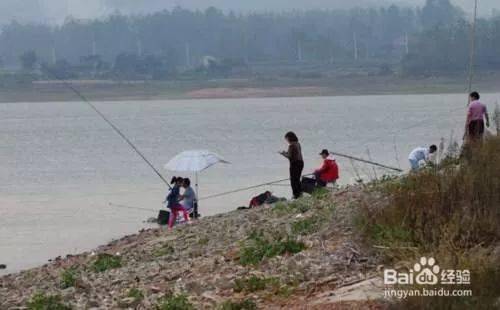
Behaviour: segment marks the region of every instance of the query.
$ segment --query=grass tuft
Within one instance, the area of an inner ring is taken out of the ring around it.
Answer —
[[[175,250],[171,245],[167,244],[165,244],[165,245],[153,251],[153,256],[157,257],[161,257],[169,255],[174,254]]]
[[[256,265],[266,258],[271,258],[279,255],[290,254],[295,254],[300,252],[306,248],[304,243],[296,241],[289,236],[281,239],[276,239],[264,236],[264,234],[260,232],[253,232],[242,245],[240,251],[240,263],[243,265]]]
[[[321,218],[317,216],[313,216],[315,217],[310,217],[305,219],[294,222],[291,225],[292,233],[296,235],[307,235],[313,233],[314,233],[320,230],[322,222]]]
[[[104,253],[100,253],[97,257],[92,264],[91,268],[96,272],[104,272],[111,269],[114,269],[122,267],[122,260],[120,256],[116,256],[109,254]]]
[[[220,310],[255,310],[257,309],[257,305],[254,301],[250,299],[245,299],[247,300],[237,302],[233,301],[226,301],[217,308]]]
[[[57,295],[46,295],[43,293],[34,294],[27,304],[27,309],[30,310],[70,310],[71,307],[63,303],[61,296]]]
[[[252,275],[251,277],[245,278],[236,279],[234,286],[234,291],[238,293],[242,292],[247,293],[255,293],[261,291],[265,291],[272,295],[287,297],[293,292],[293,288],[287,285],[283,285],[279,279],[273,277],[269,278]]]
[[[194,306],[190,303],[187,296],[183,294],[179,294],[181,295],[173,295],[161,298],[158,303],[157,307],[155,308],[158,310],[195,310]]]
[[[128,291],[127,296],[127,297],[132,298],[136,301],[141,301],[144,299],[144,295],[142,291],[136,288],[132,288]]]
[[[77,279],[77,272],[74,268],[70,268],[65,270],[60,274],[60,286],[62,289],[66,289],[75,286]]]

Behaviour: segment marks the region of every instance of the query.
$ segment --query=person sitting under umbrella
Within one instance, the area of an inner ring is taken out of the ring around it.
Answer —
[[[191,182],[189,178],[184,178],[183,181],[182,186],[184,190],[183,194],[181,195],[182,205],[186,211],[190,214],[194,212],[194,209],[197,198],[194,190],[191,186]]]

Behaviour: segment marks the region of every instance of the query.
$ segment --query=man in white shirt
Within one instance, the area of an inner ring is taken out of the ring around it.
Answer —
[[[413,150],[408,157],[412,171],[418,171],[420,168],[420,162],[422,161],[426,162],[426,163],[430,161],[430,155],[436,153],[437,149],[437,145],[432,145],[428,148],[423,147],[419,147]]]

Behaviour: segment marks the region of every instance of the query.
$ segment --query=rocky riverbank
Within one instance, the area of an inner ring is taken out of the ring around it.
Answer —
[[[380,262],[370,249],[364,248],[354,228],[355,207],[360,200],[378,201],[382,198],[375,193],[363,191],[361,187],[354,186],[333,192],[326,192],[296,201],[258,209],[240,211],[204,218],[192,225],[179,226],[172,231],[161,228],[148,230],[114,241],[91,252],[56,259],[44,266],[0,278],[0,309],[42,309],[35,306],[53,304],[62,307],[57,309],[112,309],[119,308],[142,309],[240,309],[275,308],[318,309],[333,308],[338,309],[359,307],[382,308],[384,303],[369,301],[382,297],[378,287],[377,267]]]

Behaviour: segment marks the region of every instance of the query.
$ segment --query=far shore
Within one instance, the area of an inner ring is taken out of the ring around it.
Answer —
[[[6,86],[0,84],[0,103],[25,102],[77,101],[81,100],[66,84],[70,84],[87,98],[93,101],[173,100],[188,99],[260,98],[275,97],[351,96],[362,95],[390,95],[467,93],[467,78],[463,76],[449,77],[415,78],[405,78],[393,75],[387,76],[368,76],[344,76],[332,78],[308,79],[277,78],[261,79],[228,79],[193,81],[121,81],[99,80],[44,81]],[[474,88],[483,93],[500,92],[500,73],[479,74],[474,83]]]

